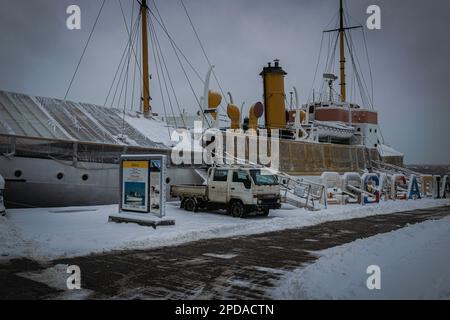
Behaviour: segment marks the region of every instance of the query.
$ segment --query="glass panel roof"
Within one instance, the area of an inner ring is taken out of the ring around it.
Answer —
[[[127,122],[123,120],[123,116],[120,110],[89,104],[42,97],[34,97],[29,95],[0,91],[0,134],[8,134],[24,136],[66,140],[77,140],[87,142],[128,145],[162,149],[167,149],[164,145],[150,140]]]

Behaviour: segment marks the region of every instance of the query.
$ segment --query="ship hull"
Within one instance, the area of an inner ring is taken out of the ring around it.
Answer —
[[[115,164],[106,164],[90,162],[78,162],[76,167],[69,161],[59,161],[48,159],[25,157],[10,157],[0,156],[0,174],[6,179],[5,200],[6,208],[25,207],[48,207],[102,205],[117,204],[119,200],[119,166]],[[358,145],[343,145],[327,143],[317,143],[289,140],[280,140],[280,157],[279,162],[281,171],[294,176],[319,176],[326,171],[342,173],[349,172],[358,172],[370,168],[373,161],[379,161],[390,162],[380,156],[377,150]],[[177,184],[200,184],[204,181],[195,170],[191,168],[172,166],[167,170],[170,183]],[[397,165],[403,165],[403,157],[394,159]]]
[[[382,161],[377,150],[368,148],[360,145],[343,145],[327,143],[316,143],[288,140],[280,140],[280,170],[291,175],[300,176],[318,176],[327,171],[342,173],[349,172],[357,172],[371,167],[371,161]]]
[[[70,162],[56,161],[49,159],[18,157],[9,158],[0,156],[0,174],[6,179],[5,198],[5,204],[7,208],[29,207],[48,207],[102,205],[117,204],[119,200],[119,165],[83,162],[78,163],[77,167],[73,167]],[[198,184],[202,182],[201,178],[191,168],[171,167],[166,171],[171,183],[194,183]],[[21,172],[21,177],[16,177],[19,171]],[[57,178],[62,173],[62,179]],[[87,175],[87,180],[82,179]]]

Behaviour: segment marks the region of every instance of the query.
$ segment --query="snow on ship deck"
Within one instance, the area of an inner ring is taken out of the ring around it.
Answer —
[[[80,103],[50,98],[38,97],[23,94],[0,91],[0,135],[14,136],[34,138],[43,138],[44,140],[69,141],[110,145],[131,146],[154,150],[167,151],[168,149],[162,142],[151,140],[123,119],[122,111],[112,108],[108,108],[86,103]],[[161,122],[160,127],[166,128]]]

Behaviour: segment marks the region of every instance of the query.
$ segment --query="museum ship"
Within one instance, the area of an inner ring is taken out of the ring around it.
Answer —
[[[165,154],[169,156],[173,145],[169,138],[160,139],[161,132],[167,131],[169,136],[172,131],[181,128],[191,129],[193,119],[202,121],[207,128],[216,127],[220,130],[232,130],[246,136],[251,128],[257,135],[261,129],[280,130],[280,171],[292,176],[318,176],[327,170],[341,173],[365,171],[380,163],[387,163],[401,167],[403,163],[403,155],[384,144],[378,123],[378,115],[372,105],[366,107],[347,101],[346,68],[346,51],[353,55],[352,50],[346,50],[346,45],[350,45],[349,30],[359,28],[345,26],[343,4],[341,0],[339,10],[339,26],[325,33],[336,35],[336,46],[332,50],[339,48],[339,77],[334,75],[330,67],[323,75],[322,90],[315,92],[311,101],[300,106],[296,89],[291,94],[291,102],[288,107],[284,82],[287,72],[283,69],[279,60],[268,63],[261,71],[263,100],[252,105],[247,116],[243,115],[242,108],[235,104],[230,93],[225,116],[218,107],[225,98],[223,92],[219,93],[209,89],[210,78],[214,73],[211,63],[204,83],[203,98],[198,99],[199,113],[189,116],[192,121],[188,121],[185,111],[163,117],[153,114],[150,95],[149,52],[149,38],[157,43],[154,28],[149,30],[148,18],[151,11],[144,0],[140,3],[139,18],[131,31],[127,57],[137,57],[131,38],[140,36],[141,61],[139,70],[141,74],[141,103],[139,113],[85,103],[0,91],[0,173],[6,180],[5,200],[7,207],[41,207],[110,204],[118,202],[118,161],[122,154]],[[202,166],[182,165],[169,165],[167,183],[203,183]],[[334,83],[340,79],[340,93],[334,91]],[[355,67],[354,57],[349,59]],[[172,42],[175,50],[180,49]]]

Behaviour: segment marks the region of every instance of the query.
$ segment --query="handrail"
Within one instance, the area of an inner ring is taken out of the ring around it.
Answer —
[[[377,161],[373,160],[370,161],[379,167],[376,169],[384,169],[381,167],[389,168],[398,172],[400,172],[407,175],[412,175],[421,176],[422,174],[406,168],[400,167],[395,165]]]

